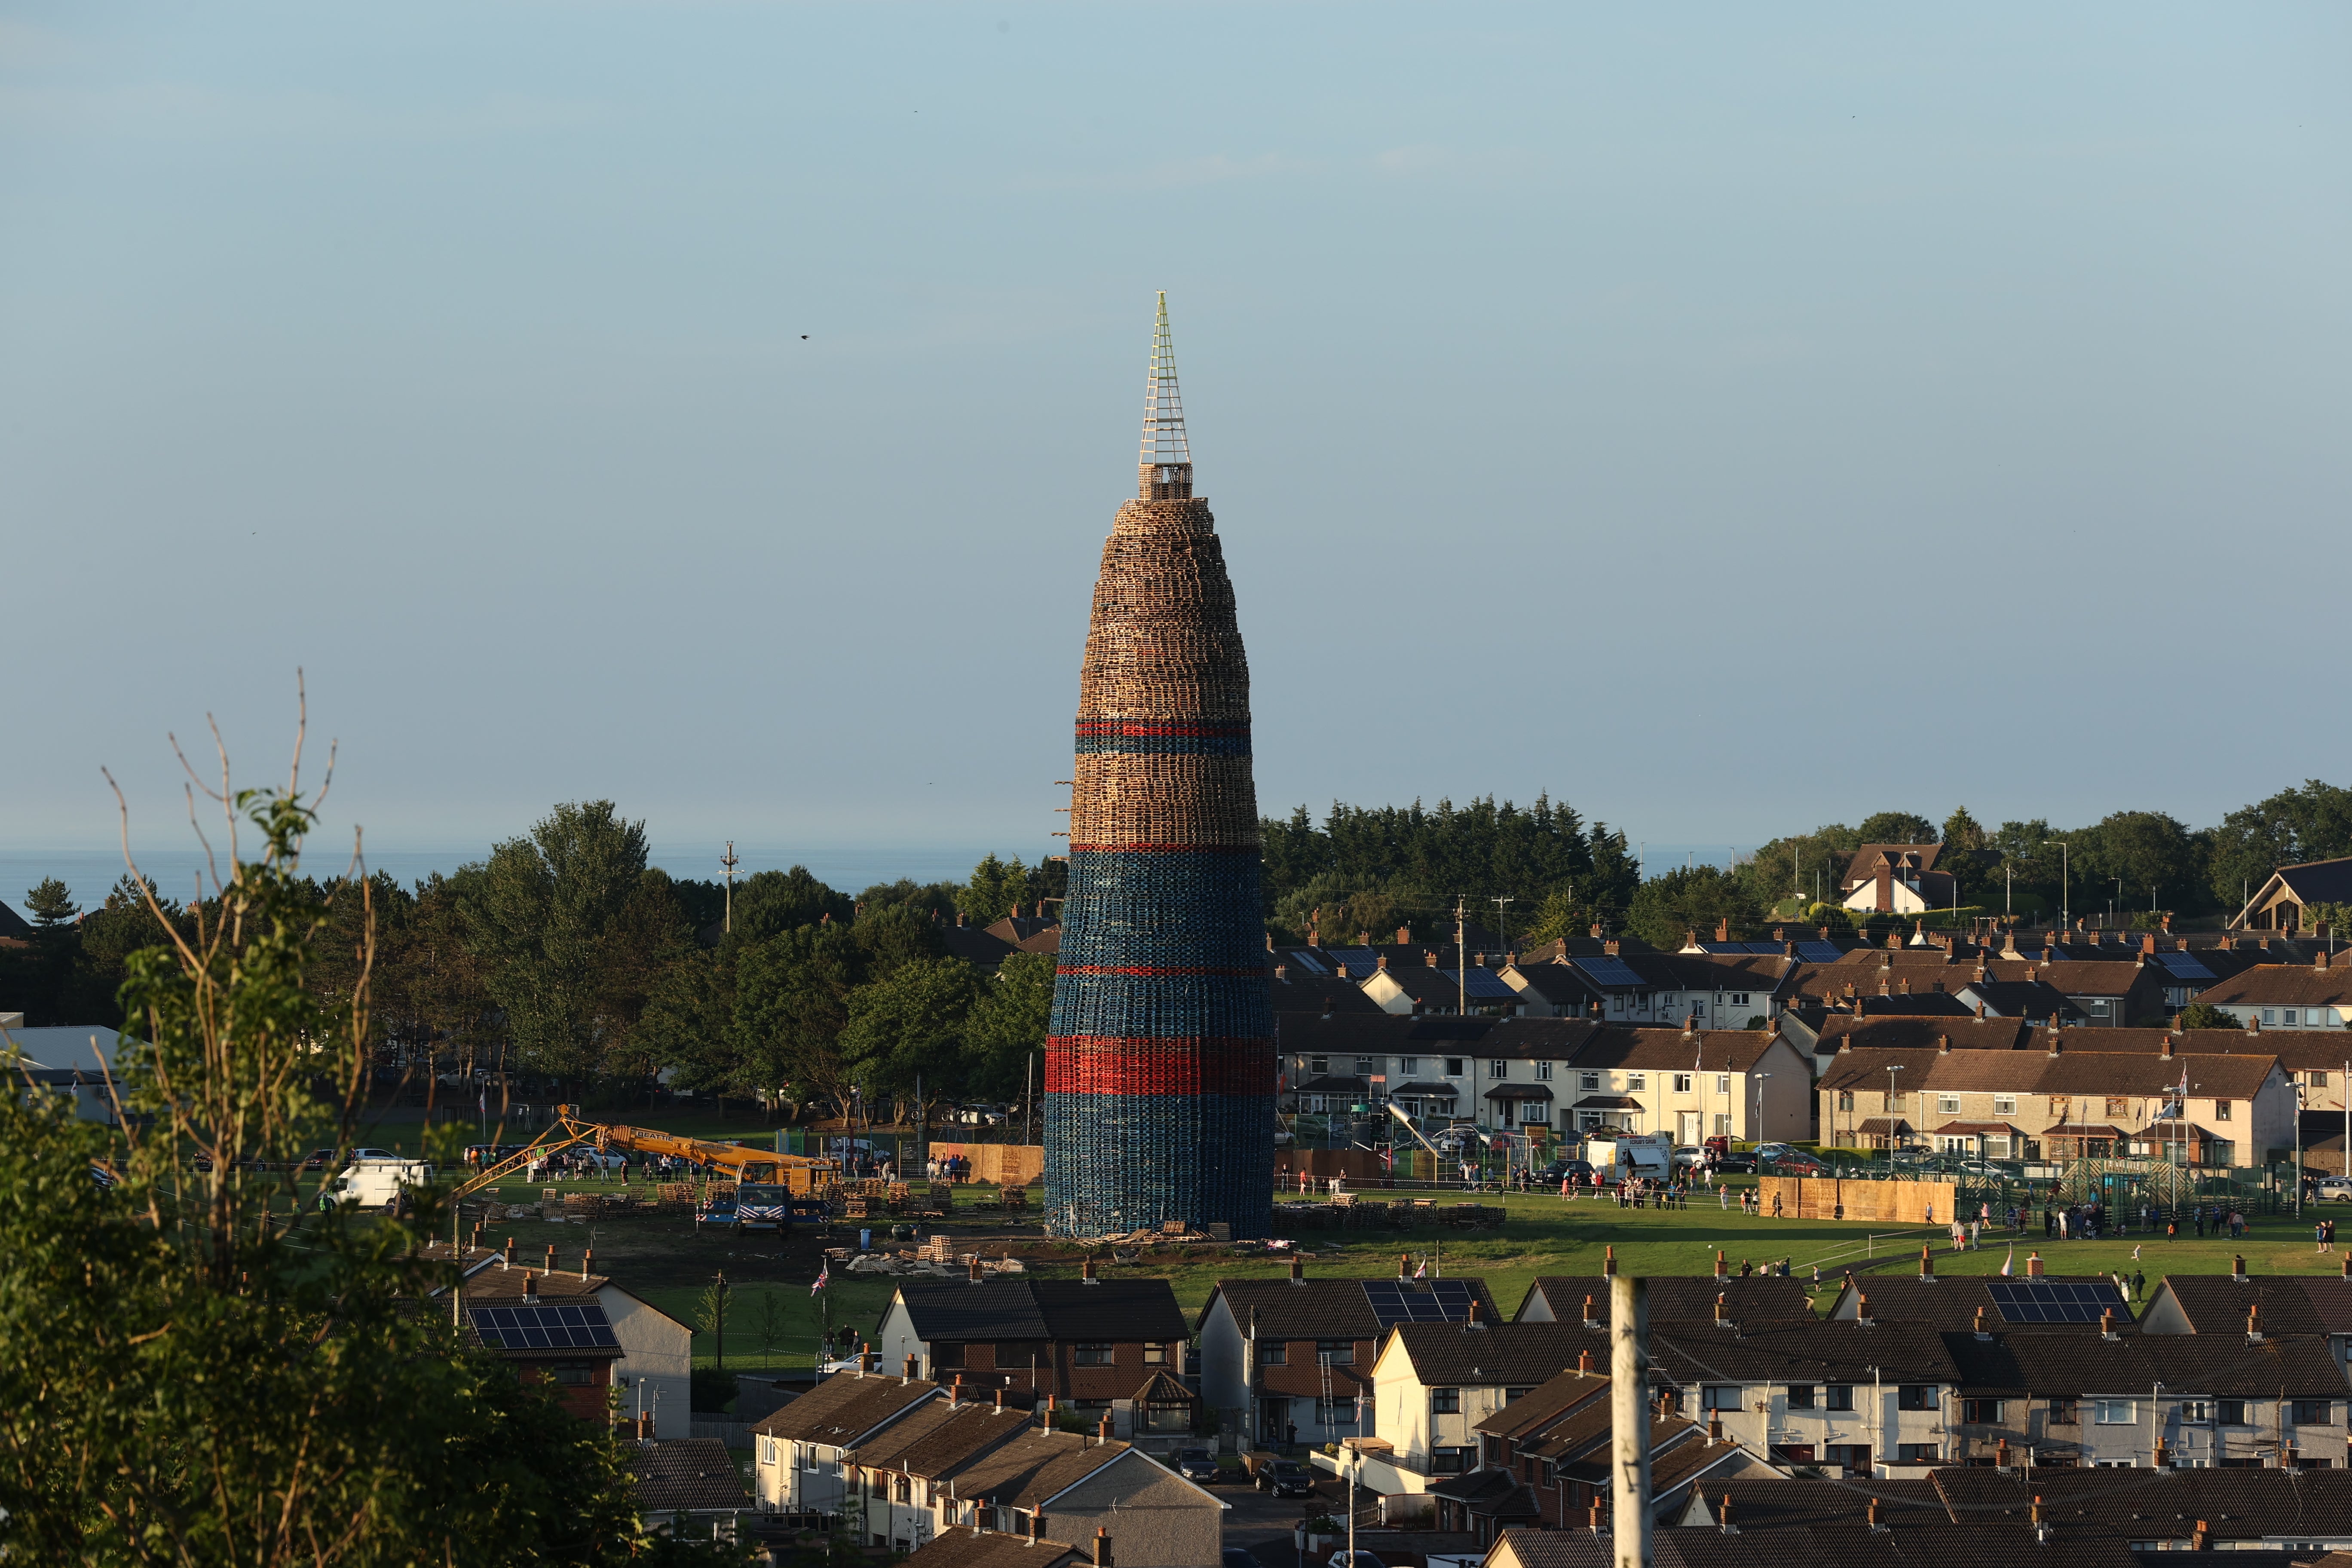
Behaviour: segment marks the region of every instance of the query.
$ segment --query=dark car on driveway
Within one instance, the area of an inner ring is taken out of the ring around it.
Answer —
[[[1213,1453],[1207,1447],[1188,1447],[1179,1451],[1175,1457],[1174,1467],[1178,1473],[1186,1479],[1206,1484],[1218,1479],[1218,1465]]]
[[[1255,1485],[1275,1497],[1307,1497],[1314,1494],[1314,1479],[1306,1466],[1292,1460],[1279,1460],[1260,1468]]]
[[[1758,1168],[1757,1156],[1750,1151],[1732,1151],[1718,1154],[1716,1167],[1718,1172],[1728,1173],[1754,1173]]]

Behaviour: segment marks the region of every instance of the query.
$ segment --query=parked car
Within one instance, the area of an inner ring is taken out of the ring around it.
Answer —
[[[2352,1202],[2352,1179],[2342,1176],[2321,1177],[2315,1184],[2315,1197],[2320,1201]]]
[[[1293,1460],[1278,1460],[1261,1468],[1255,1479],[1255,1486],[1274,1497],[1307,1497],[1314,1495],[1314,1481],[1311,1474],[1304,1465]]]
[[[1730,1151],[1718,1154],[1717,1163],[1717,1172],[1728,1173],[1752,1173],[1758,1170],[1758,1160],[1756,1154],[1748,1151]]]
[[[1360,1549],[1351,1553],[1344,1548],[1333,1552],[1328,1560],[1328,1568],[1386,1568],[1381,1560],[1372,1552]]]
[[[1189,1480],[1203,1483],[1213,1482],[1217,1479],[1219,1468],[1214,1456],[1208,1447],[1196,1447],[1181,1449],[1175,1457],[1174,1468],[1179,1475]]]
[[[1534,1180],[1543,1184],[1555,1186],[1562,1181],[1572,1178],[1580,1184],[1589,1183],[1593,1168],[1590,1162],[1580,1159],[1556,1159],[1536,1173]]]
[[[1775,1173],[1806,1176],[1824,1176],[1830,1173],[1828,1166],[1817,1158],[1801,1151],[1790,1150],[1778,1156],[1769,1156],[1756,1168],[1762,1169],[1768,1167]]]
[[[1671,1162],[1676,1168],[1695,1168],[1704,1165],[1707,1159],[1707,1152],[1704,1148],[1690,1146],[1680,1146],[1672,1151]]]

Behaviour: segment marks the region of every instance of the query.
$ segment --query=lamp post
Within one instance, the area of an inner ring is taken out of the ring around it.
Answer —
[[[1889,1089],[1887,1092],[1885,1109],[1888,1173],[1891,1179],[1896,1124],[1895,1106],[1895,1074],[1905,1069],[1902,1065],[1890,1065],[1886,1069],[1889,1076]]]
[[[2070,877],[2070,845],[2068,841],[2044,841],[2045,846],[2054,844],[2062,848],[2062,912],[2061,930],[2071,929]]]
[[[1759,1072],[1754,1075],[1757,1081],[1754,1100],[1755,1107],[1751,1119],[1750,1136],[1751,1148],[1760,1146],[1761,1113],[1761,1101],[1763,1091],[1763,1081],[1773,1075],[1769,1072]]]

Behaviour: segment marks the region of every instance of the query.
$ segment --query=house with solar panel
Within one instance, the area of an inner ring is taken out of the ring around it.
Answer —
[[[1741,1028],[1774,1016],[1794,996],[1805,950],[1818,949],[1834,957],[1842,951],[1828,943],[1769,942],[1713,944],[1724,950],[1666,954],[1611,942],[1599,952],[1572,952],[1547,959],[1522,958],[1503,968],[1499,978],[1521,994],[1523,1012],[1530,1016],[1585,1016],[1625,1026],[1657,1026]]]
[[[2332,956],[2321,952],[2306,963],[2257,964],[2200,993],[2197,999],[2223,1011],[2245,1026],[2283,1030],[2342,1029],[2352,1023],[2352,948]]]
[[[561,1406],[581,1419],[603,1424],[607,1418],[607,1392],[613,1385],[614,1366],[625,1353],[601,1304],[590,1298],[541,1299],[531,1271],[524,1270],[516,1294],[505,1300],[489,1301],[460,1300],[458,1307],[467,1340],[500,1357],[525,1384],[551,1384]]]
[[[1481,965],[1440,968],[1432,953],[1430,962],[1391,968],[1382,955],[1360,984],[1362,993],[1387,1013],[1407,1016],[1454,1014],[1503,1016],[1519,1014],[1525,1007],[1518,989],[1508,984],[1496,970]]]
[[[1287,1279],[1220,1279],[1197,1318],[1202,1400],[1222,1425],[1261,1445],[1286,1442],[1294,1429],[1298,1440],[1315,1445],[1378,1435],[1371,1404],[1371,1373],[1382,1339],[1399,1322],[1466,1321],[1475,1302],[1490,1322],[1499,1318],[1486,1285],[1475,1279],[1411,1279],[1402,1265],[1397,1279],[1308,1279],[1299,1258]]]
[[[623,1352],[610,1369],[610,1383],[620,1390],[623,1416],[652,1418],[654,1437],[679,1441],[691,1436],[691,1328],[593,1268],[593,1251],[583,1251],[577,1268],[558,1271],[554,1247],[548,1247],[543,1268],[533,1271],[517,1264],[510,1241],[506,1250],[469,1247],[454,1255],[445,1243],[425,1247],[424,1255],[440,1261],[456,1260],[461,1268],[460,1289],[467,1305],[486,1307],[513,1303],[528,1287],[542,1304],[594,1304]]]

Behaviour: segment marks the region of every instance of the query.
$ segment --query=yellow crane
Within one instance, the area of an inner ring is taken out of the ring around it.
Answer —
[[[795,1196],[816,1194],[838,1179],[839,1164],[831,1160],[679,1136],[651,1129],[586,1121],[579,1118],[577,1106],[558,1106],[556,1121],[526,1149],[486,1167],[457,1188],[453,1195],[460,1198],[499,1181],[540,1159],[583,1142],[593,1142],[598,1152],[620,1152],[681,1158],[707,1170],[722,1171],[738,1183],[782,1185]]]

